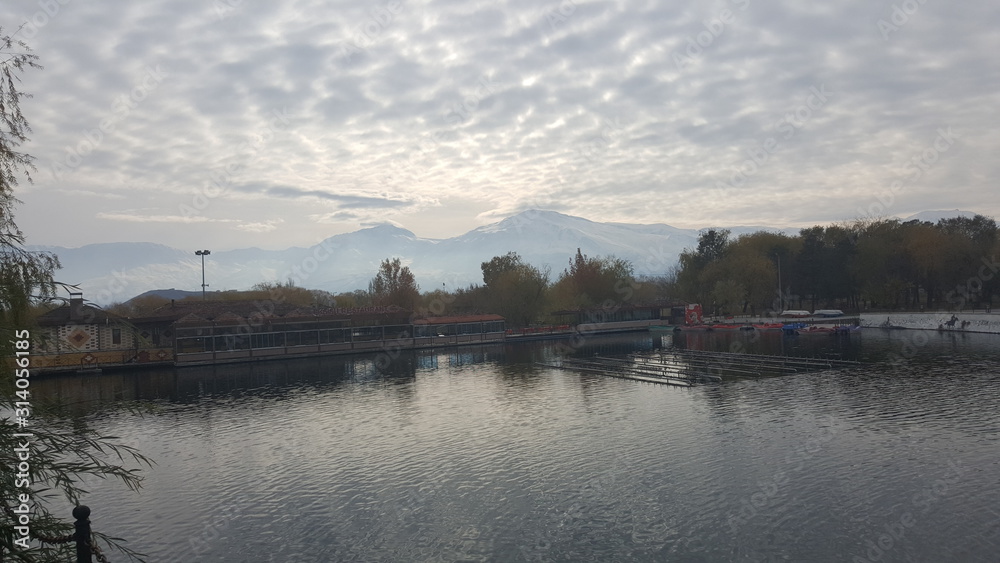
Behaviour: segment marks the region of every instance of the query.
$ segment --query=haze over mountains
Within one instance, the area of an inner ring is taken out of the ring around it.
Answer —
[[[515,251],[533,265],[550,268],[553,280],[566,266],[578,247],[588,256],[612,255],[632,261],[637,275],[659,275],[668,272],[684,249],[696,247],[700,230],[675,228],[665,224],[600,223],[551,211],[530,210],[448,239],[422,239],[407,229],[385,224],[331,237],[309,248],[294,247],[273,252],[254,248],[212,252],[207,258],[205,269],[209,290],[247,289],[259,281],[285,281],[291,278],[298,286],[338,293],[366,288],[383,258],[398,257],[412,270],[423,292],[439,288],[451,290],[482,282],[480,264],[495,256]],[[77,248],[31,246],[31,250],[47,250],[57,254],[64,268],[57,273],[58,281],[79,285],[86,299],[102,305],[124,301],[149,290],[173,288],[200,292],[202,262],[193,249],[181,250],[153,243],[126,242],[89,245]],[[924,212],[907,218],[936,222],[939,218],[975,214],[957,210]],[[766,229],[796,235],[799,228],[728,227],[734,236]]]

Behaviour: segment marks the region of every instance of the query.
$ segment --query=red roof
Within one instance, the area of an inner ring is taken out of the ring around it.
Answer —
[[[494,314],[484,314],[480,315],[451,316],[445,317],[431,317],[414,320],[412,324],[422,324],[433,325],[446,324],[465,323],[480,322],[503,321],[504,317]]]

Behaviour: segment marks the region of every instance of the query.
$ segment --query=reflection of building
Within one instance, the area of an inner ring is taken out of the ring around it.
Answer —
[[[212,317],[192,313],[174,321],[176,361],[177,365],[186,365],[282,357],[413,348],[499,341],[503,339],[504,319],[496,315],[479,315],[464,317],[444,317],[410,320],[408,311],[399,308],[369,307],[350,309],[297,308],[282,315],[265,315],[261,310],[244,316],[231,311]]]
[[[149,363],[172,363],[176,365],[191,365],[353,352],[402,349],[502,341],[504,334],[504,319],[497,315],[476,315],[457,317],[436,317],[412,320],[409,312],[398,307],[336,308],[302,308],[275,300],[199,301],[170,302],[148,316],[125,319],[83,303],[82,296],[76,293],[69,304],[46,313],[39,320],[45,336],[39,339],[33,365],[42,369],[81,369]]]

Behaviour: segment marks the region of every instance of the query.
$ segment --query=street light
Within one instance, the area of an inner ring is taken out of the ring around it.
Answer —
[[[199,250],[195,252],[195,254],[201,256],[202,264],[202,287],[203,301],[206,298],[205,293],[205,288],[209,286],[205,282],[205,256],[206,256],[211,254],[209,250]]]

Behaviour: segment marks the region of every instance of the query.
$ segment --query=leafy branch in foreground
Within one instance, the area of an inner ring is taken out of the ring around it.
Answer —
[[[14,206],[19,203],[12,193],[21,176],[30,183],[34,157],[19,150],[31,129],[20,108],[20,101],[29,96],[17,90],[22,71],[41,68],[28,46],[5,35],[0,27],[0,562],[64,562],[75,559],[75,545],[65,537],[75,531],[68,514],[57,516],[52,510],[66,508],[55,503],[78,504],[86,493],[82,479],[92,477],[119,479],[133,491],[141,485],[140,466],[152,463],[134,448],[120,443],[117,437],[101,435],[79,420],[70,423],[53,408],[46,408],[44,398],[34,396],[31,386],[30,357],[23,356],[25,344],[31,341],[30,312],[32,305],[50,299],[55,293],[54,271],[60,267],[57,257],[50,253],[29,251],[23,248],[25,238],[13,219]],[[141,555],[121,545],[124,540],[94,532],[97,539],[127,555],[130,559],[141,561]],[[22,517],[29,523],[30,535],[19,534]],[[38,537],[64,543],[38,543]],[[28,357],[28,365],[14,362]],[[15,387],[15,381],[27,383]],[[15,351],[15,341],[22,343]]]
[[[55,515],[54,510],[66,510],[66,504],[79,505],[88,492],[84,487],[84,478],[90,477],[119,479],[130,489],[136,491],[141,487],[141,466],[151,466],[152,462],[135,448],[119,443],[119,437],[102,435],[78,421],[71,423],[62,420],[53,412],[36,412],[32,419],[42,423],[30,428],[31,441],[13,436],[28,429],[19,429],[10,418],[0,419],[0,489],[3,501],[0,525],[3,531],[0,543],[4,547],[5,561],[46,562],[64,562],[72,559],[75,549],[75,543],[49,544],[43,541],[26,551],[13,544],[13,527],[17,525],[16,500],[23,490],[16,488],[18,459],[14,451],[30,443],[30,480],[33,484],[30,524],[32,538],[58,538],[73,534],[73,522]],[[122,552],[132,560],[142,561],[142,555],[124,546],[123,539],[97,532],[93,535],[109,547]]]

